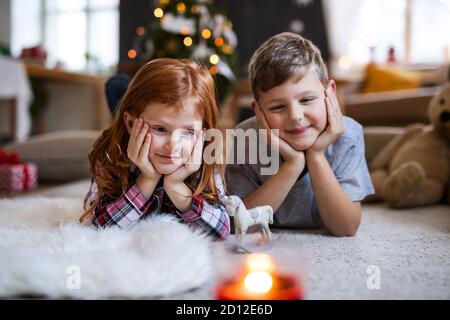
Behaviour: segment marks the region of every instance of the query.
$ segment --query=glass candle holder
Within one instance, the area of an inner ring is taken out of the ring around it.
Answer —
[[[228,276],[223,276],[221,280],[217,283],[215,290],[215,298],[221,300],[296,300],[303,299],[304,293],[304,288],[302,278],[299,272],[295,272],[290,268],[280,259],[265,253],[252,253],[246,255],[233,271],[229,272]]]

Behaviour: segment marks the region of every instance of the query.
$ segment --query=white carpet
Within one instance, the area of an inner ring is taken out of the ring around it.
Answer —
[[[450,299],[450,208],[445,205],[405,210],[392,210],[381,204],[363,206],[362,222],[357,236],[349,238],[334,238],[321,231],[299,230],[295,231],[273,230],[275,239],[266,247],[258,248],[283,261],[286,268],[292,271],[303,271],[306,299]],[[116,291],[113,295],[126,297],[151,296],[145,289],[157,281],[158,292],[167,299],[212,299],[214,286],[219,274],[230,272],[233,265],[245,256],[226,252],[220,243],[212,245],[198,238],[198,243],[192,244],[207,253],[200,256],[212,258],[208,261],[197,261],[199,254],[187,261],[176,260],[177,264],[161,261],[165,269],[156,280],[135,281],[130,284],[118,283],[108,283],[87,288],[91,296],[111,294],[110,287],[126,291]],[[26,241],[29,233],[22,227],[14,228],[17,232],[15,248],[5,248],[4,223],[4,213],[17,213],[20,206],[7,208],[4,200],[0,205],[0,236],[3,242],[0,246],[0,294],[5,294],[4,280],[15,285],[23,283],[23,278],[8,279],[16,270],[25,273],[27,269],[33,270],[40,266],[42,280],[34,279],[36,288],[44,290],[59,277],[49,273],[45,263],[50,254],[44,250],[37,250],[33,243]],[[40,190],[28,196],[44,195],[48,197],[73,197],[60,204],[59,218],[50,219],[49,225],[55,227],[61,217],[69,217],[64,208],[76,207],[89,186],[87,180],[62,187]],[[148,272],[154,261],[160,262],[148,247],[141,245],[135,256],[126,254],[122,251],[102,251],[105,259],[121,252],[121,259],[116,262],[140,273]],[[145,232],[153,222],[148,222],[134,232],[103,231],[101,235],[96,231],[88,235],[96,238],[107,237],[112,242],[111,246],[120,246],[122,242],[116,238],[136,240],[141,236],[152,243],[151,232]],[[184,250],[188,242],[181,235],[185,230],[181,224],[176,239],[155,225],[154,232],[160,232],[167,240],[158,241],[158,252],[165,250]],[[369,266],[376,266],[379,271],[380,288],[370,290],[367,285],[368,278],[372,275],[367,273]],[[68,239],[73,226],[63,233],[60,228],[54,229],[54,237],[40,235],[37,239],[42,244],[58,237],[62,241]],[[91,249],[96,259],[101,260],[95,247],[86,247],[84,236],[79,235],[75,237],[80,244],[75,250],[84,250],[87,256]],[[66,269],[61,267],[63,280],[59,294],[87,298],[85,293],[66,292]],[[101,279],[105,278],[103,269],[111,266],[104,261],[96,271]],[[60,244],[60,250],[64,249],[64,256],[70,257],[72,246]],[[171,278],[172,274],[178,275],[180,271],[193,273],[189,277],[179,274],[185,280]],[[35,254],[32,258],[20,255],[28,246],[30,255]],[[61,265],[74,264],[68,257]],[[107,281],[115,282],[115,273]],[[202,262],[207,267],[198,271]],[[195,287],[201,287],[191,291],[184,291]],[[6,293],[12,293],[9,286]],[[119,268],[115,272],[125,272]],[[9,270],[6,277],[4,271]],[[39,232],[33,229],[29,232]]]
[[[339,238],[333,237],[321,231],[296,230],[298,231],[273,230],[275,239],[264,251],[283,260],[287,268],[304,274],[305,299],[450,299],[450,208],[444,205],[408,210],[395,210],[387,208],[383,203],[374,205],[363,205],[362,222],[356,237]],[[211,299],[211,288],[175,296],[174,299]],[[369,289],[367,283],[375,274],[372,266],[376,266],[379,272],[379,289]]]
[[[66,297],[71,298],[147,298],[171,295],[201,286],[210,279],[212,272],[210,249],[210,241],[197,232],[193,232],[184,225],[165,215],[156,216],[141,223],[131,231],[112,228],[99,231],[91,227],[84,227],[76,222],[81,212],[81,199],[36,197],[0,200],[0,297],[8,297],[20,295],[56,298]]]

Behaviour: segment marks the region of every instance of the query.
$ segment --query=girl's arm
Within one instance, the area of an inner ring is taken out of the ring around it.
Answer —
[[[117,198],[113,198],[103,193],[101,193],[96,206],[94,207],[93,212],[94,217],[93,224],[98,227],[105,227],[113,225],[119,225],[120,227],[128,229],[135,225],[142,216],[154,211],[160,206],[161,200],[157,192],[150,193],[150,197],[145,196],[138,184],[133,184],[127,191]],[[97,187],[94,181],[92,183],[87,198],[93,199],[92,194],[93,192],[97,192]]]
[[[151,135],[148,131],[150,126],[140,117],[133,121],[133,123],[130,134],[130,138],[127,149],[127,156],[136,166],[139,170],[135,170],[131,175],[136,179],[134,184],[125,192],[117,198],[112,198],[102,193],[98,202],[94,209],[94,217],[93,224],[100,227],[103,227],[116,224],[123,228],[130,228],[135,225],[142,216],[158,208],[162,201],[154,192],[161,176],[155,169],[150,161],[148,156],[152,139]]]
[[[192,192],[184,182],[187,177],[199,170],[202,162],[203,147],[204,131],[202,130],[198,135],[196,140],[190,157],[185,164],[169,175],[164,176],[164,190],[174,206],[181,219],[191,225],[200,226],[208,234],[212,234],[218,239],[226,239],[230,232],[230,221],[226,210],[223,205],[219,205],[215,206],[209,203],[200,196],[193,196]],[[224,196],[224,189],[220,175],[216,174],[214,178],[221,192],[221,196]]]
[[[192,197],[192,206],[190,210],[184,213],[179,212],[179,217],[189,224],[197,226],[204,230],[207,234],[211,234],[218,240],[224,240],[230,235],[230,220],[226,208],[222,204],[215,206],[204,199],[199,195]]]
[[[175,207],[176,210],[181,219],[190,225],[203,229],[208,234],[212,234],[217,240],[225,240],[230,233],[230,220],[224,204],[216,205],[211,204],[199,195],[193,197],[191,190],[182,182],[180,183],[165,183],[165,191]],[[224,194],[221,188],[219,182],[218,184],[223,196]],[[220,179],[216,177],[216,182]]]

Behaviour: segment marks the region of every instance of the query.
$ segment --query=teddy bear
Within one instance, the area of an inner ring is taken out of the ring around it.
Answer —
[[[450,190],[449,186],[450,176],[450,73],[448,79],[437,94],[432,98],[428,107],[428,113],[431,125],[414,124],[407,127],[404,133],[394,138],[377,154],[369,165],[375,193],[370,200],[385,200],[392,208],[404,208],[425,205],[430,205],[438,203],[445,199],[450,204]]]

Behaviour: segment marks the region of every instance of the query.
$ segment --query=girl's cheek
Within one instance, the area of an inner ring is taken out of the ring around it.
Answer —
[[[183,153],[183,157],[186,157],[190,156],[193,150],[195,140],[193,139],[185,139],[181,142],[180,146]]]
[[[164,139],[156,135],[152,135],[152,140],[150,148],[150,154],[156,153],[157,151],[161,149],[164,144]]]

